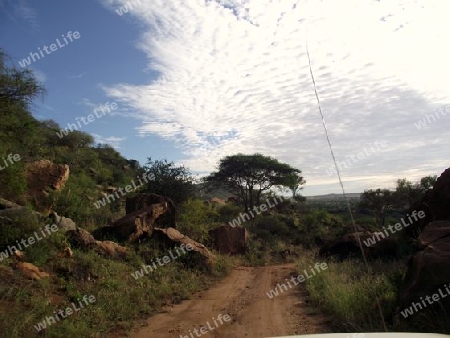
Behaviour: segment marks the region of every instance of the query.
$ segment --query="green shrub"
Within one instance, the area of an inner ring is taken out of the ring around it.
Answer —
[[[16,162],[12,163],[8,162],[8,165],[5,169],[5,165],[3,159],[7,157],[11,153],[7,153],[0,143],[0,164],[4,169],[0,170],[0,196],[13,201],[20,203],[24,201],[24,195],[27,189],[27,181],[26,177],[25,164],[23,160]]]
[[[216,260],[214,264],[211,272],[213,276],[220,277],[225,277],[231,270],[233,266],[232,259],[231,257],[227,255],[223,255],[216,253]]]
[[[182,205],[177,226],[178,230],[184,234],[201,243],[205,243],[209,241],[209,236],[208,231],[218,225],[217,221],[219,216],[217,212],[209,206],[204,204],[200,199],[190,199]]]
[[[249,246],[246,252],[245,257],[245,265],[252,266],[262,266],[266,265],[268,257],[268,253],[258,240],[254,239],[253,237],[250,241]]]
[[[36,232],[44,226],[40,222],[39,218],[32,212],[25,208],[20,209],[11,209],[2,211],[0,219],[0,249],[3,250],[9,246],[16,245],[17,249],[16,241],[26,240]]]
[[[337,216],[332,215],[324,210],[311,210],[309,213],[302,217],[301,221],[301,225],[299,227],[300,233],[302,238],[301,243],[309,247],[322,244],[324,240],[334,237],[337,232],[343,227],[343,223],[341,219]]]
[[[95,207],[94,203],[98,199],[103,197],[99,193],[95,183],[92,178],[83,173],[79,174],[71,174],[62,192],[54,193],[54,205],[53,209],[60,215],[70,218],[80,226],[88,227],[86,226],[93,224],[97,227],[107,224],[108,220],[114,216],[113,210],[121,203],[118,199],[98,209]]]
[[[238,217],[241,212],[243,212],[242,208],[236,205],[231,203],[227,203],[219,208],[218,211],[219,217],[219,221],[222,223],[227,223]]]

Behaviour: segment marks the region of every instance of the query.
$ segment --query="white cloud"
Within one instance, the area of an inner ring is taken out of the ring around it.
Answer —
[[[95,139],[95,143],[106,144],[110,145],[111,146],[116,149],[121,149],[121,146],[120,146],[123,141],[126,140],[126,137],[120,137],[110,136],[106,137],[96,134],[91,134],[93,135]]]
[[[413,123],[438,107],[449,104],[450,88],[446,84],[450,71],[447,65],[450,55],[444,35],[450,28],[445,16],[450,6],[445,0],[392,1],[388,2],[344,0],[340,1],[258,0],[184,0],[153,0],[130,12],[147,27],[136,46],[148,55],[149,67],[161,74],[149,85],[118,84],[104,89],[111,97],[129,107],[143,123],[138,132],[142,135],[155,134],[175,143],[189,159],[183,162],[196,172],[207,172],[213,170],[219,159],[228,154],[263,152],[302,169],[309,186],[322,184],[329,181],[326,172],[332,162],[318,112],[309,71],[305,45],[307,39],[322,107],[338,160],[357,152],[367,144],[383,139],[389,141],[389,147],[343,171],[344,177],[358,190],[411,174],[413,179],[428,174],[437,174],[446,167],[450,140],[441,137],[446,131],[445,122],[431,124],[419,133]],[[112,8],[126,4],[126,0],[104,0]],[[436,138],[441,138],[443,143],[428,146]],[[421,168],[413,172],[409,168]]]

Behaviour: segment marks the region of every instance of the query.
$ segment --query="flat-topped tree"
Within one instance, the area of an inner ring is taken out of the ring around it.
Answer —
[[[252,208],[260,201],[261,193],[269,190],[274,187],[281,188],[291,188],[293,183],[293,177],[300,178],[297,182],[300,185],[306,183],[301,176],[301,170],[292,167],[288,164],[279,162],[277,159],[257,153],[252,155],[240,154],[225,157],[219,161],[218,171],[212,173],[204,179],[209,185],[222,187],[235,196],[244,206],[247,213]]]

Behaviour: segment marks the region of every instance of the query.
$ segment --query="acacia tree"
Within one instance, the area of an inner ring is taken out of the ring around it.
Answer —
[[[149,179],[148,184],[146,184],[143,190],[146,192],[162,195],[169,197],[177,203],[181,203],[194,196],[195,192],[194,181],[190,171],[182,165],[178,166],[173,162],[168,162],[166,159],[162,160],[153,160],[149,157],[147,162],[143,169]]]
[[[394,202],[393,192],[387,189],[378,189],[374,190],[370,189],[365,191],[361,196],[360,207],[369,209],[373,211],[377,225],[384,226],[385,220],[386,211],[391,208]]]
[[[38,146],[42,140],[37,130],[39,125],[38,121],[34,119],[29,109],[36,98],[43,97],[45,93],[45,88],[38,81],[31,70],[27,69],[19,69],[15,67],[10,57],[0,47],[0,142],[9,148],[4,150],[8,153],[14,151],[19,152],[24,159],[29,154],[35,154],[38,150]],[[23,137],[16,137],[19,131]]]
[[[36,131],[39,123],[33,118],[29,110],[33,100],[40,96],[44,95],[45,89],[34,76],[31,70],[25,69],[18,69],[14,66],[10,57],[0,47],[0,158],[3,158],[9,154],[20,154],[22,161],[18,162],[13,166],[8,166],[0,171],[0,195],[7,198],[15,201],[19,201],[25,191],[27,186],[26,173],[23,159],[28,159],[29,155],[37,153],[40,136]]]
[[[245,155],[240,153],[236,155],[227,156],[219,161],[218,171],[212,173],[204,179],[209,186],[219,187],[223,188],[233,195],[244,205],[246,212],[253,208],[260,198],[262,193],[267,191],[274,187],[284,187],[288,188],[293,182],[293,176],[301,174],[301,170],[292,167],[285,163],[281,163],[274,158],[257,153],[252,155]],[[300,185],[306,182],[302,179],[297,183]]]
[[[4,50],[0,48],[0,100],[2,106],[13,105],[24,109],[28,109],[34,99],[45,94],[45,89],[38,81],[31,70],[27,69],[18,69],[10,64],[12,64],[11,59]],[[0,113],[6,113],[7,111],[0,110]]]

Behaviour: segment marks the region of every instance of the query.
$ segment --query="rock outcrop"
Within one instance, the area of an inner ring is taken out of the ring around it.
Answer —
[[[212,266],[215,261],[215,256],[201,243],[197,242],[181,233],[176,229],[170,227],[168,228],[155,228],[152,237],[157,239],[158,241],[163,242],[169,246],[172,247],[178,244],[191,245],[189,246],[193,248],[192,251],[197,252],[206,259],[204,260],[208,266]]]
[[[24,262],[19,262],[15,264],[16,268],[29,279],[38,280],[49,277],[50,275],[34,265],[30,263]]]
[[[59,191],[63,189],[69,177],[70,170],[68,165],[55,164],[48,160],[41,160],[39,161],[33,162],[26,164],[27,175],[28,195],[38,209],[46,213],[51,210],[51,206],[44,203],[45,199],[51,191]]]
[[[59,230],[63,232],[65,232],[69,230],[75,230],[76,228],[76,224],[72,219],[61,216],[59,216],[56,212],[52,212],[49,217],[51,219],[52,223],[57,225]]]
[[[325,242],[319,250],[319,256],[334,256],[340,259],[345,259],[351,257],[362,257],[361,247],[363,250],[366,257],[372,259],[378,258],[389,259],[395,258],[397,253],[397,244],[395,240],[391,238],[382,238],[382,234],[379,235],[380,240],[378,240],[376,233],[362,232],[347,234],[339,238]],[[365,245],[364,241],[368,241],[369,238],[375,242],[371,245]],[[360,248],[358,240],[358,236],[361,244]]]
[[[249,233],[245,227],[241,226],[237,226],[233,227],[229,225],[223,225],[209,231],[210,236],[211,236],[214,248],[221,253],[234,255],[237,254],[244,254],[247,249],[249,241]]]
[[[450,220],[450,168],[447,168],[441,175],[437,180],[430,192],[427,200],[433,220]]]
[[[418,246],[421,250],[412,257],[408,264],[408,270],[399,293],[399,307],[403,309],[410,306],[413,301],[420,302],[420,297],[430,296],[438,292],[439,288],[446,290],[442,287],[450,281],[450,221],[434,221],[427,226],[419,237],[418,242]],[[450,310],[450,302],[446,302],[446,307],[448,313]],[[444,305],[441,300],[440,306]]]
[[[118,239],[120,241],[136,242],[141,236],[146,236],[150,235],[154,227],[156,219],[166,212],[169,208],[167,202],[158,203],[143,207],[143,208],[128,214],[114,222],[111,225],[97,229],[93,233],[94,237],[101,239],[110,237]]]
[[[130,214],[137,211],[154,204],[167,203],[167,209],[164,215],[158,219],[156,226],[163,227],[171,227],[176,228],[177,207],[173,200],[165,196],[149,193],[141,193],[126,199],[126,214]]]
[[[432,221],[445,220],[450,220],[450,168],[448,168],[439,177],[431,190],[427,191],[421,201],[412,206],[409,215],[414,210],[424,212],[426,216],[411,224],[404,232],[407,237],[413,238],[417,238],[427,225]]]
[[[81,228],[77,228],[76,230],[70,230],[66,232],[68,238],[72,245],[81,248],[85,250],[93,250],[102,255],[109,257],[118,258],[122,258],[126,257],[126,248],[121,246],[116,243],[109,241],[98,241],[87,231]]]
[[[422,298],[431,297],[438,293],[440,300],[433,305],[437,305],[434,310],[433,317],[439,312],[450,313],[450,301],[444,285],[448,284],[450,280],[450,168],[443,172],[436,182],[432,189],[428,191],[420,204],[414,208],[416,211],[423,210],[426,214],[426,218],[413,224],[413,234],[418,235],[417,246],[418,252],[411,257],[408,263],[408,269],[398,294],[398,304],[400,311],[410,307],[412,302],[420,303]],[[444,292],[444,298],[440,292]]]

